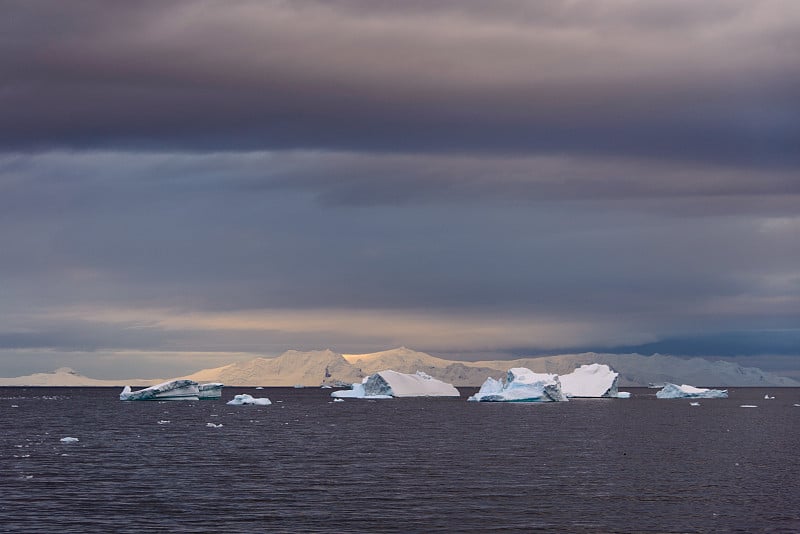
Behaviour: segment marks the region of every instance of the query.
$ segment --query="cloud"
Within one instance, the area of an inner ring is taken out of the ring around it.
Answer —
[[[674,2],[667,6],[644,6],[626,1],[529,3],[499,2],[489,10],[477,3],[444,3],[435,8],[413,2],[401,6],[355,2],[146,2],[121,6],[90,2],[75,2],[43,11],[38,3],[11,3],[6,16],[0,67],[5,72],[0,111],[0,147],[10,150],[50,147],[112,147],[192,150],[317,148],[349,150],[604,154],[787,167],[797,165],[799,70],[796,62],[798,9],[793,2],[775,0],[767,2]]]

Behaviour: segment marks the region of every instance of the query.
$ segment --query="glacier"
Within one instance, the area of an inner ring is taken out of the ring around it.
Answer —
[[[215,400],[221,398],[222,389],[225,385],[221,383],[216,382],[212,383],[201,384],[198,386],[199,396],[198,394],[200,400]]]
[[[424,372],[418,371],[412,375],[391,370],[384,370],[364,378],[361,383],[353,383],[352,389],[336,391],[330,395],[335,398],[351,398],[382,399],[398,397],[431,397],[435,396],[454,397],[460,396],[458,390],[452,385],[432,377]]]
[[[136,391],[131,391],[130,386],[125,386],[119,396],[120,400],[127,401],[152,400],[160,401],[163,400],[199,400],[199,394],[198,383],[192,380],[182,379],[169,381]]]
[[[535,373],[529,369],[520,367],[508,370],[505,382],[489,377],[475,395],[469,397],[467,401],[492,402],[561,402],[569,400],[562,390],[559,375],[546,373]]]
[[[618,398],[618,393],[617,385],[619,374],[611,369],[609,365],[594,363],[580,366],[571,373],[559,376],[562,391],[568,398]]]
[[[226,403],[228,405],[252,405],[267,406],[272,404],[271,400],[267,398],[255,398],[248,394],[237,394],[232,400]]]
[[[660,399],[695,398],[703,398],[707,399],[718,398],[727,398],[728,394],[727,390],[723,390],[699,388],[684,384],[679,386],[668,382],[663,388],[656,393],[656,397]]]

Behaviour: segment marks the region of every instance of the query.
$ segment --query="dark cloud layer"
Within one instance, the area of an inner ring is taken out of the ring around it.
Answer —
[[[731,354],[737,343],[759,358],[771,351],[790,359],[792,338],[747,337],[747,332],[795,332],[800,321],[800,62],[800,7],[794,0],[641,2],[632,0],[528,2],[243,1],[44,2],[4,1],[0,34],[0,361],[33,354],[50,363],[62,352],[118,362],[118,351],[240,354],[323,347],[370,351],[400,343],[456,357],[556,350],[617,348]]]
[[[567,152],[721,161],[760,166],[793,166],[798,163],[800,74],[794,54],[800,45],[795,29],[800,16],[794,2],[675,2],[657,7],[628,2],[500,2],[496,3],[444,2],[435,7],[415,3],[349,2],[143,2],[134,4],[97,2],[10,2],[4,10],[0,67],[4,74],[0,96],[0,146],[8,150],[99,147],[209,149],[315,148],[392,151]]]

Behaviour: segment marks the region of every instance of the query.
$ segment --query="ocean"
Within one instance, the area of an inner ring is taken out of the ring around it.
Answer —
[[[630,388],[632,399],[579,399],[564,403],[466,403],[474,388],[462,388],[462,398],[330,401],[330,388],[225,388],[222,401],[120,402],[117,388],[20,388],[0,387],[0,532],[334,532],[800,532],[800,388],[729,388],[729,399],[701,400],[697,407],[684,400],[657,400],[653,389]],[[226,406],[236,392],[271,398],[272,406]],[[77,437],[78,442],[61,443],[63,437]]]

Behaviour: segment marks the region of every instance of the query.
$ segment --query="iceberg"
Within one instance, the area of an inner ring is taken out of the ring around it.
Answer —
[[[265,406],[273,404],[268,398],[255,398],[248,394],[238,394],[230,401],[225,404],[230,405],[254,405]]]
[[[383,399],[398,397],[460,397],[459,391],[452,385],[434,378],[423,372],[419,371],[413,374],[402,373],[391,370],[385,370],[364,378],[361,383],[353,383],[352,389],[336,391],[330,395],[335,398],[350,398]]]
[[[608,365],[595,363],[581,366],[569,374],[559,376],[562,391],[569,398],[577,397],[584,398],[618,398],[617,385],[619,374],[611,369]]]
[[[213,400],[221,398],[222,388],[225,386],[221,383],[206,383],[198,386],[199,394],[198,396],[200,400]]]
[[[120,394],[119,399],[125,401],[152,400],[160,401],[163,400],[199,400],[199,394],[198,383],[192,380],[182,379],[166,382],[136,391],[131,391],[130,386],[126,386]]]
[[[74,443],[79,442],[79,439],[74,437],[64,437],[60,439],[60,442],[65,443]]]
[[[616,394],[616,398],[621,399],[628,399],[631,397],[631,393],[629,392],[619,392]]]
[[[511,368],[507,373],[505,383],[490,377],[486,380],[477,393],[467,399],[468,401],[491,402],[559,402],[568,401],[567,396],[563,393],[558,374],[536,373],[526,368]]]
[[[727,390],[723,390],[699,388],[684,384],[679,386],[668,382],[661,390],[656,393],[656,397],[660,399],[695,398],[703,398],[707,399],[718,398],[727,398],[728,394]]]

